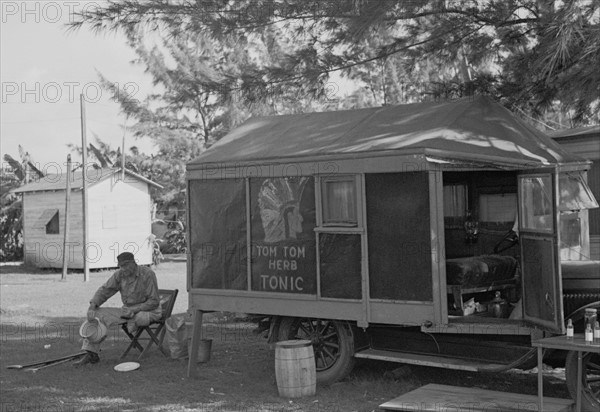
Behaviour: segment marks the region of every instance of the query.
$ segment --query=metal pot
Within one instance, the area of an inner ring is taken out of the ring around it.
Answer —
[[[502,299],[500,291],[495,291],[495,298],[490,302],[487,309],[491,312],[494,317],[499,318],[504,318],[508,317],[509,308],[509,304],[506,300]]]

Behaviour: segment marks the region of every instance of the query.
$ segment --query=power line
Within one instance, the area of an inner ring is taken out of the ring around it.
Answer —
[[[43,119],[34,120],[12,121],[4,121],[0,122],[2,124],[17,124],[34,123],[53,122],[57,122],[69,120],[77,120],[81,118],[77,117],[67,117],[65,118]],[[108,124],[113,125],[118,125],[116,126],[122,125],[115,122],[108,122],[100,120],[90,119],[92,122]]]
[[[16,124],[31,123],[52,122],[70,120],[75,120],[80,118],[78,117],[71,117],[67,118],[49,119],[31,120],[17,121],[13,121],[3,122],[5,121],[0,122],[2,124]]]

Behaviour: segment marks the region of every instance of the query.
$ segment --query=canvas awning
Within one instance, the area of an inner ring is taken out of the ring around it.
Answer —
[[[457,159],[464,162],[505,163],[509,165],[528,168],[585,161],[568,152],[543,133],[528,125],[502,106],[487,97],[482,96],[474,98],[466,98],[452,102],[432,102],[354,110],[252,118],[228,134],[187,166],[189,170],[199,169],[208,165],[218,165],[222,167],[233,164],[254,163],[308,159],[317,159],[325,157],[343,158],[363,156],[414,155],[448,160]]]

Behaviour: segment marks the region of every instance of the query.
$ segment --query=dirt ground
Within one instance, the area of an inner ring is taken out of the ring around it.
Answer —
[[[371,361],[359,361],[352,374],[345,380],[327,387],[318,386],[316,396],[291,400],[278,397],[274,366],[274,349],[267,344],[264,338],[253,333],[254,326],[229,314],[215,314],[205,323],[204,336],[213,340],[210,362],[198,365],[197,378],[187,378],[187,359],[168,359],[155,349],[140,361],[140,369],[126,373],[113,371],[114,366],[123,361],[118,358],[127,345],[127,338],[118,330],[111,331],[104,345],[99,364],[76,369],[69,363],[34,372],[5,369],[10,364],[23,364],[79,352],[81,343],[78,332],[90,298],[113,271],[92,272],[89,281],[84,282],[82,273],[72,273],[62,282],[60,272],[32,270],[21,265],[2,265],[0,275],[0,411],[249,411],[256,412],[285,411],[321,411],[328,412],[377,411],[379,405],[395,397],[429,383],[436,383],[537,395],[537,377],[535,370],[498,373],[472,373]],[[174,313],[186,317],[187,299],[184,260],[172,259],[156,267],[159,288],[176,288],[180,291]],[[547,369],[544,380],[544,395],[560,398],[568,398],[563,369]],[[106,305],[120,306],[119,297],[115,296]],[[124,361],[136,360],[137,355],[131,353]],[[526,410],[537,410],[534,404]]]

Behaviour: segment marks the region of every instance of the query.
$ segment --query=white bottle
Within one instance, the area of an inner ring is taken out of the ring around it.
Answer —
[[[568,319],[568,320],[566,328],[566,335],[569,340],[573,339],[574,333],[574,329],[572,321],[572,319]]]
[[[586,327],[585,334],[585,340],[586,344],[591,344],[593,341],[593,333],[591,325],[588,323]]]

